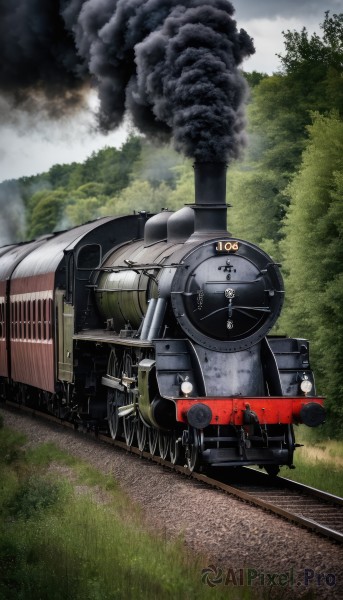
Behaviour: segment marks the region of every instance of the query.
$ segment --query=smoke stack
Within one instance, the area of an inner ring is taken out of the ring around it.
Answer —
[[[226,182],[226,178],[227,164],[223,162],[197,162],[193,165],[195,178],[195,204],[191,205],[195,213],[195,230],[189,241],[210,237],[224,236],[228,238],[227,225]]]

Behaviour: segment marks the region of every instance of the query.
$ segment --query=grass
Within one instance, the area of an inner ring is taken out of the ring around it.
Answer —
[[[322,439],[316,430],[312,430],[303,425],[295,428],[296,442],[305,445],[296,449],[294,457],[294,463],[297,469],[291,470],[282,467],[280,474],[285,477],[323,490],[339,496],[343,497],[343,441],[328,439]]]
[[[113,477],[101,474],[87,464],[49,443],[28,449],[25,445],[25,437],[5,428],[0,429],[0,600],[58,600],[173,599],[177,597],[187,600],[248,599],[256,596],[257,589],[219,585],[211,589],[201,582],[202,567],[208,566],[207,560],[187,555],[182,538],[173,543],[165,536],[155,535],[145,529],[141,511],[121,489]],[[297,448],[295,461],[298,469],[292,471],[282,469],[282,475],[342,495],[343,444],[337,441],[316,438],[314,433],[303,426],[296,430],[297,442],[307,444],[304,448]],[[271,590],[265,589],[260,592],[268,594]]]
[[[0,600],[56,600],[173,599],[177,597],[182,599],[251,598],[251,591],[244,588],[207,587],[201,583],[201,561],[186,555],[182,539],[173,542],[145,530],[140,510],[110,477],[100,474],[85,463],[48,444],[24,451],[25,438],[4,428],[0,432]]]

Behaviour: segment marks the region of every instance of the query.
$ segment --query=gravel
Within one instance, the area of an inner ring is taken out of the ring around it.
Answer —
[[[5,425],[26,434],[30,445],[52,442],[61,448],[86,461],[103,473],[111,473],[121,486],[142,509],[145,526],[154,530],[159,530],[168,538],[182,537],[186,549],[200,558],[199,577],[202,578],[202,568],[208,568],[207,582],[213,581],[218,576],[218,586],[240,585],[241,577],[247,583],[249,578],[257,593],[269,598],[299,598],[307,596],[310,590],[312,598],[343,598],[343,552],[340,545],[290,523],[278,517],[217,490],[210,489],[205,485],[173,472],[163,467],[97,441],[87,436],[25,415],[1,410]]]

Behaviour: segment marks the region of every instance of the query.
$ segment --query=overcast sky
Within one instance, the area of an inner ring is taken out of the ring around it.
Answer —
[[[95,102],[94,97],[90,103],[90,111],[71,119],[57,124],[42,122],[38,118],[28,130],[27,120],[23,117],[15,127],[5,126],[0,127],[0,181],[38,173],[49,169],[53,164],[83,161],[93,152],[106,145],[120,146],[125,139],[127,129],[123,127],[107,136],[101,135],[94,130],[92,112]],[[271,74],[279,68],[279,60],[275,55],[284,50],[282,31],[295,29],[299,31],[304,25],[310,33],[322,33],[318,25],[323,21],[325,11],[343,12],[343,0],[232,0],[235,7],[238,26],[243,28],[254,38],[256,54],[244,63],[244,70],[249,71],[256,70]]]

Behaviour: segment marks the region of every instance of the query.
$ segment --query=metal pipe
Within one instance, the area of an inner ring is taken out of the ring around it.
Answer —
[[[153,318],[157,302],[157,299],[153,298],[149,300],[148,308],[146,314],[144,318],[143,325],[140,336],[140,339],[148,339],[147,337]]]
[[[165,314],[166,310],[167,303],[166,299],[162,298],[158,298],[153,317],[151,325],[148,333],[147,338],[150,341],[154,339],[159,337]]]

